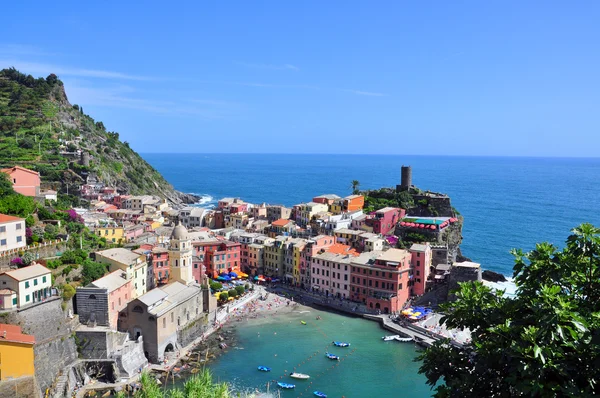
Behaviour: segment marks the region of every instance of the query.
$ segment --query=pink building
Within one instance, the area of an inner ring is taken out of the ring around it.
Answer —
[[[393,232],[397,223],[405,216],[405,210],[400,208],[386,207],[376,211],[373,217],[365,220],[366,225],[372,228],[372,232],[377,234],[381,234],[385,235]]]
[[[300,282],[301,286],[306,288],[311,285],[311,276],[310,269],[312,257],[335,244],[335,239],[333,236],[319,235],[308,239],[300,255],[299,271],[300,273]]]
[[[323,195],[317,196],[312,199],[312,202],[325,204],[330,205],[331,205],[337,200],[338,200],[342,198],[337,195],[333,194],[327,194]]]
[[[145,232],[145,225],[139,224],[140,225],[135,225],[127,227],[124,230],[124,238],[125,238],[127,242],[131,242],[141,235]]]
[[[192,259],[193,268],[192,269],[192,274],[195,281],[200,284],[207,284],[206,266],[204,265],[204,261],[203,257],[193,256]]]
[[[113,204],[119,208],[119,209],[123,208],[123,204],[125,200],[129,199],[132,196],[128,195],[116,195],[113,199]]]
[[[237,242],[213,240],[215,241],[201,241],[192,243],[195,250],[194,255],[204,262],[206,275],[211,278],[216,278],[219,274],[233,272],[239,273],[241,271],[240,267],[241,263],[241,244]]]
[[[157,247],[153,247],[151,254],[151,261],[155,280],[157,285],[160,285],[168,283],[170,271],[169,258],[169,254],[167,248]]]
[[[391,313],[400,311],[410,296],[411,255],[407,250],[391,249],[384,252],[371,252],[363,253],[352,261],[350,296],[352,300],[364,303],[372,312]]]
[[[426,285],[431,272],[432,262],[432,250],[428,242],[424,244],[413,244],[408,251],[411,253],[411,260],[413,268],[412,291],[412,295],[416,295],[418,296],[424,294],[426,290]]]
[[[121,270],[117,270],[93,282],[85,288],[91,288],[106,289],[108,296],[108,322],[111,329],[117,329],[117,322],[119,312],[124,309],[132,298],[132,279],[128,280],[126,279],[125,272]],[[97,298],[92,298],[92,300],[97,300]]]
[[[13,167],[0,170],[2,172],[8,175],[9,179],[13,183],[13,188],[16,192],[26,196],[40,196],[40,176],[38,172],[18,166]]]
[[[247,212],[248,208],[248,204],[246,203],[239,203],[235,202],[237,203],[233,203],[229,206],[230,212],[230,214],[244,213]]]

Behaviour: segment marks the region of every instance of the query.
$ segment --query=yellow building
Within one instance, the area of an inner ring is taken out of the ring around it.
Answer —
[[[332,214],[337,215],[341,214],[343,211],[343,200],[341,199],[334,201],[330,206],[329,210]]]
[[[100,237],[104,237],[108,242],[119,243],[124,240],[124,229],[121,227],[107,226],[105,227],[97,227],[95,231],[96,235]]]
[[[26,376],[34,376],[34,351],[33,349],[35,342],[34,336],[22,334],[20,327],[15,325],[0,324],[0,381]]]
[[[126,272],[126,280],[133,280],[133,294],[132,298],[136,298],[146,293],[147,289],[147,264],[145,255],[136,253],[123,248],[114,248],[101,251],[95,252],[95,259],[97,262],[109,265],[109,272],[113,272],[119,269]]]
[[[298,287],[301,282],[300,267],[302,256],[303,251],[306,245],[306,239],[301,239],[296,243],[294,245],[293,272],[293,281]]]

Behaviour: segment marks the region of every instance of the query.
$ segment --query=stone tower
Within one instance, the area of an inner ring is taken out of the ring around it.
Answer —
[[[409,190],[412,185],[412,170],[411,166],[404,166],[404,164],[401,168],[401,182],[400,186],[401,190]]]
[[[169,255],[170,275],[169,277],[170,281],[178,281],[187,285],[195,281],[192,272],[192,257],[193,247],[186,227],[180,223],[174,228],[170,238]]]

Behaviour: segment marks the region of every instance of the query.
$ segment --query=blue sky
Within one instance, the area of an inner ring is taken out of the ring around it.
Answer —
[[[70,101],[120,135],[140,152],[323,153],[537,156],[597,156],[600,145],[600,2],[594,1],[492,1],[414,2],[302,1],[161,2],[100,2],[91,5],[84,1],[52,3],[31,1],[5,3],[0,31],[0,67],[14,66],[24,72],[43,77],[53,71],[64,81]]]

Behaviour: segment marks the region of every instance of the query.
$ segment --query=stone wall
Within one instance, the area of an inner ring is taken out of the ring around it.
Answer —
[[[62,336],[34,346],[35,363],[35,374],[42,392],[51,387],[55,379],[63,370],[76,361],[78,357],[76,344],[74,338],[70,336]]]
[[[119,346],[122,346],[128,338],[127,334],[114,331],[99,330],[97,331],[89,330],[81,331],[79,330],[75,332],[78,349],[81,358],[88,359],[109,359]]]
[[[428,207],[421,206],[414,206],[416,207],[410,209],[409,214],[412,216],[432,216],[432,210],[436,212],[435,216],[444,217],[454,217],[455,215],[451,205],[450,197],[444,196],[432,196],[424,194],[425,195],[414,194],[413,198],[415,205],[417,205],[419,201],[426,200],[428,204]]]
[[[60,253],[65,252],[67,243],[68,242],[64,241],[63,242],[52,244],[45,246],[41,246],[35,247],[27,251],[33,253],[36,259],[38,259],[57,256]],[[13,258],[18,257],[18,252],[25,250],[22,248],[13,253],[3,253],[0,256],[0,272],[10,271],[10,262]]]
[[[75,300],[75,309],[79,317],[81,324],[92,326],[92,324],[103,326],[109,326],[109,314],[108,293],[108,289],[89,287],[78,287],[76,291]]]
[[[113,355],[116,363],[121,373],[122,377],[130,377],[137,373],[141,369],[145,368],[148,364],[148,359],[144,356],[143,342],[143,338],[141,335],[136,341],[128,340],[120,347],[118,349]]]
[[[209,325],[209,314],[201,313],[197,319],[184,326],[183,328],[177,331],[177,340],[181,347],[184,347],[191,343],[202,335],[208,329]]]
[[[34,377],[30,376],[29,376],[8,380],[0,382],[0,397],[26,397],[41,398],[41,393]]]

